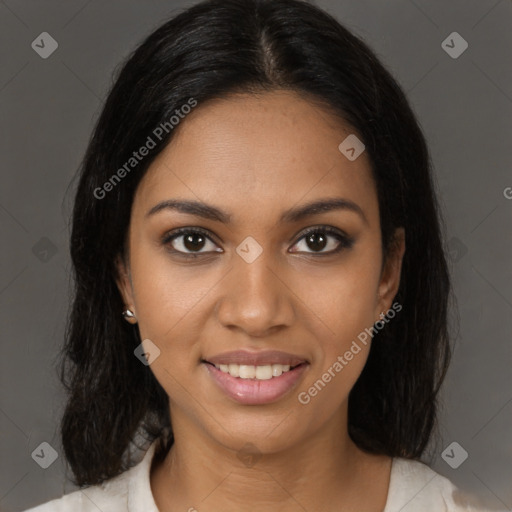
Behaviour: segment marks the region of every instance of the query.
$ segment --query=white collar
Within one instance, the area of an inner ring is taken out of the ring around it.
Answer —
[[[132,474],[128,475],[128,512],[159,512],[157,507],[151,490],[150,479],[150,473],[152,462],[156,447],[160,440],[158,437],[150,446],[143,458],[138,464],[128,471]]]

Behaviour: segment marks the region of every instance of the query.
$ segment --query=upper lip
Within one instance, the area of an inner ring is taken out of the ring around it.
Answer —
[[[251,352],[243,350],[225,352],[205,359],[205,361],[215,365],[226,364],[233,364],[259,366],[264,365],[278,364],[296,366],[307,361],[304,357],[280,351],[273,350],[269,351]]]

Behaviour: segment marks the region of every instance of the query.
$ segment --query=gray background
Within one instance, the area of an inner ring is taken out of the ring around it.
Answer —
[[[70,209],[70,182],[77,168],[116,66],[141,39],[182,7],[195,3],[157,0],[101,2],[97,0],[64,1],[0,0],[0,65],[1,151],[0,203],[0,321],[1,329],[0,386],[0,511],[19,511],[72,491],[74,486],[67,482],[57,427],[64,400],[55,372],[55,357],[63,338],[65,317],[69,301],[69,266],[67,221]],[[460,328],[454,358],[444,389],[441,421],[443,439],[431,466],[463,488],[472,490],[493,506],[512,510],[512,374],[511,370],[512,292],[511,200],[512,174],[510,145],[512,121],[512,0],[465,0],[450,1],[391,0],[323,1],[317,2],[368,43],[406,90],[430,144],[447,225],[452,270],[458,304]],[[470,455],[458,469],[452,469],[441,457],[442,450],[456,440]],[[30,45],[45,30],[60,44],[56,52],[44,61]],[[46,440],[60,456],[48,469],[42,469],[31,457],[32,452]],[[467,50],[455,60],[440,45],[455,30],[470,44]]]

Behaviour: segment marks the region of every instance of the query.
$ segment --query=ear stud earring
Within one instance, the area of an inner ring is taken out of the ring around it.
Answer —
[[[127,321],[132,324],[135,324],[137,321],[134,314],[130,309],[126,309],[126,310],[122,312],[122,314],[126,321]]]

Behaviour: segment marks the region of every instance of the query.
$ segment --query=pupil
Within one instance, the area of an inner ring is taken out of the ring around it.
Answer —
[[[189,234],[189,235],[185,237],[184,242],[185,247],[189,250],[193,250],[200,249],[202,248],[202,244],[204,244],[204,239],[203,235],[199,234]],[[199,242],[194,242],[195,237],[199,238]]]
[[[307,240],[308,244],[311,243],[310,248],[314,250],[322,250],[326,245],[326,237],[325,237],[320,233],[313,233],[308,236]]]

